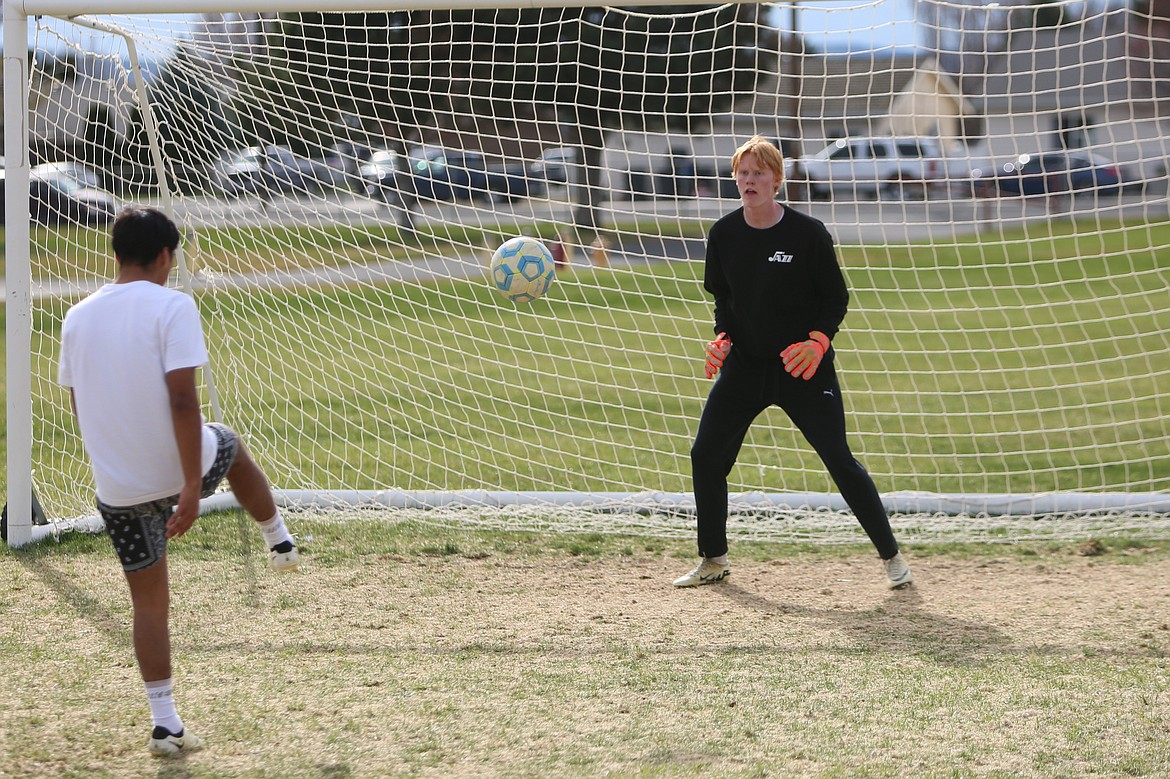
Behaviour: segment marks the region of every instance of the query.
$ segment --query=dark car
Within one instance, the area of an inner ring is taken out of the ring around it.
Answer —
[[[471,200],[474,195],[481,199],[487,199],[487,177],[486,164],[483,159],[465,152],[450,151],[437,147],[422,147],[411,150],[408,161],[412,185],[417,196],[421,199],[438,201]]]
[[[667,197],[739,198],[739,194],[735,180],[731,173],[730,164],[713,159],[700,159],[693,156],[690,151],[682,147],[672,147],[666,155],[660,158],[651,170],[634,168],[628,172],[625,196],[632,200],[640,200]]]
[[[699,162],[696,168],[696,192],[699,197],[738,199],[740,195],[735,176],[731,170],[730,162],[722,163],[713,160],[709,162]]]
[[[531,175],[524,164],[489,163],[485,156],[477,151],[444,149],[439,147],[422,147],[412,151],[408,160],[412,187],[419,198],[440,201],[453,200],[486,202],[491,201],[507,201],[544,194],[545,190],[544,182]]]
[[[656,158],[649,171],[643,168],[634,168],[628,171],[627,178],[626,196],[632,200],[652,199],[656,197],[693,197],[697,195],[696,162],[689,149],[678,146],[670,148],[666,155]]]
[[[361,173],[362,166],[368,162],[377,150],[351,141],[339,141],[326,151],[324,155],[319,161],[333,168],[340,188],[359,193],[364,192],[368,186]]]
[[[216,179],[222,192],[230,196],[249,194],[292,194],[316,192],[345,186],[345,176],[343,171],[325,162],[304,157],[283,146],[253,146],[227,153],[215,164]]]
[[[414,218],[413,213],[417,208],[418,197],[417,188],[417,180],[412,171],[412,161],[398,151],[385,149],[374,151],[366,161],[359,166],[359,172],[367,196],[386,205],[395,213],[399,226],[414,229]]]
[[[117,202],[112,194],[100,189],[83,186],[71,177],[58,173],[30,171],[30,199],[29,206],[30,218],[33,223],[47,226],[63,224],[105,225],[113,221],[117,209]],[[4,195],[5,173],[0,170],[0,200]]]
[[[1117,164],[1088,153],[1055,151],[1035,154],[1025,154],[1002,166],[995,174],[991,185],[1001,193],[1011,195],[1031,195],[1093,193],[1101,195],[1116,195],[1120,193],[1124,182],[1122,170]]]
[[[496,201],[511,202],[518,199],[544,196],[548,190],[547,181],[524,163],[514,163],[500,162],[498,163],[489,163],[487,173],[487,185],[491,198]]]
[[[675,170],[665,168],[652,173],[635,168],[628,172],[628,190],[626,194],[630,199],[639,200],[661,197],[739,198],[740,194],[729,164],[723,165],[713,160],[696,162],[692,173],[683,177]]]
[[[532,163],[529,168],[529,175],[544,179],[547,185],[559,185],[564,186],[570,183],[574,168],[579,165],[579,151],[574,147],[556,147],[543,150],[539,160]]]
[[[473,194],[486,199],[487,183],[486,163],[469,153],[448,151],[438,147],[415,147],[405,156],[394,150],[381,150],[374,153],[360,169],[368,196],[394,206],[418,199],[434,201],[469,200]]]
[[[392,206],[402,206],[405,200],[414,200],[416,194],[410,163],[405,156],[394,150],[376,150],[359,168],[359,173],[365,187],[366,194],[372,199],[381,201]]]

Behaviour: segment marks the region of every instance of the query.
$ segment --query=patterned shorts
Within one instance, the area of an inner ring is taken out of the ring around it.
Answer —
[[[126,572],[139,571],[154,565],[166,554],[166,524],[178,502],[178,495],[175,495],[126,507],[112,507],[97,500],[97,506],[105,524],[106,531]],[[238,437],[232,430],[220,424],[210,423],[205,426],[212,430],[218,440],[215,460],[203,479],[201,497],[211,496],[232,465],[238,450]]]

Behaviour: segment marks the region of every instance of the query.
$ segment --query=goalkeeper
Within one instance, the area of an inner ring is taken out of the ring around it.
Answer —
[[[738,148],[731,163],[743,206],[718,220],[708,232],[704,288],[713,295],[716,339],[707,344],[706,377],[717,377],[706,402],[691,452],[700,562],[694,570],[674,581],[675,586],[686,587],[715,583],[730,575],[727,551],[728,478],[752,421],[770,405],[780,406],[813,447],[884,562],[889,588],[900,589],[913,582],[873,480],[852,454],[846,440],[844,407],[831,342],[847,310],[848,293],[829,232],[819,221],[776,201],[783,179],[783,156],[774,145],[757,135]]]
[[[256,519],[267,546],[272,567],[278,571],[296,570],[300,555],[275,504],[265,476],[232,431],[222,425],[202,423],[195,371],[208,360],[197,307],[189,296],[166,287],[181,236],[169,216],[154,208],[123,209],[114,222],[110,239],[118,267],[117,278],[68,310],[63,325],[58,381],[69,389],[85,449],[92,463],[99,511],[124,571],[132,603],[134,650],[152,714],[153,728],[147,747],[155,755],[168,756],[199,749],[202,741],[185,726],[174,704],[169,629],[168,540],[182,536],[197,519],[200,498],[209,496],[225,476],[240,504]]]

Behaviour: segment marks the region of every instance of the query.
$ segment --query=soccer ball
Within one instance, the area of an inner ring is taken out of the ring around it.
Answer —
[[[513,302],[531,302],[542,296],[548,289],[555,277],[555,262],[549,250],[537,239],[522,236],[510,239],[500,246],[491,257],[490,271],[492,282],[500,293]]]

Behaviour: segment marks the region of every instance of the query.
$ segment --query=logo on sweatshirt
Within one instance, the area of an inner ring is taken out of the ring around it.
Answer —
[[[793,255],[785,253],[781,251],[777,251],[767,260],[770,262],[787,263],[791,263],[793,259]]]

